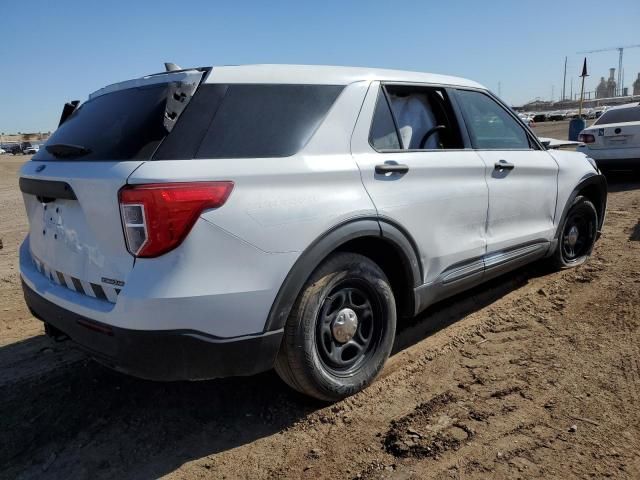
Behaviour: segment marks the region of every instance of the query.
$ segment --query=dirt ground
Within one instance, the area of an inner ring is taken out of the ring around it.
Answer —
[[[66,342],[56,343],[43,336],[42,324],[29,315],[21,297],[16,252],[27,228],[17,184],[17,171],[24,157],[0,157],[0,233],[3,243],[0,257],[0,478],[137,478],[246,478],[433,479],[540,478],[640,478],[640,197],[640,179],[622,175],[611,179],[608,212],[603,235],[589,263],[577,269],[553,273],[540,263],[529,266],[430,308],[426,313],[400,327],[394,351],[380,379],[364,392],[331,406],[316,403],[287,389],[272,371],[253,377],[190,383],[155,383],[122,376],[92,362]],[[561,136],[566,125],[536,126],[541,136]]]

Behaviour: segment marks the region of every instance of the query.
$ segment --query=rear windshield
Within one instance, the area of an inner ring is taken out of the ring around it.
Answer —
[[[163,122],[170,83],[161,83],[145,87],[131,88],[105,94],[89,100],[81,105],[52,135],[45,145],[74,145],[85,149],[90,152],[73,158],[74,161],[97,160],[113,160],[150,159],[157,147],[167,134]],[[55,156],[42,147],[32,160],[57,160]]]
[[[609,110],[603,113],[594,124],[595,125],[629,122],[640,121],[640,106],[633,107],[616,109]]]
[[[293,155],[305,146],[328,112],[342,90],[344,86],[324,85],[249,84],[203,84],[199,88],[172,131],[155,154],[154,159],[232,158],[283,157]]]

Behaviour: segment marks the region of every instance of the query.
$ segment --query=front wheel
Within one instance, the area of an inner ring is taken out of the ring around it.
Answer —
[[[288,385],[304,394],[326,401],[336,401],[354,394],[369,385],[381,370],[392,349],[395,335],[396,311],[394,296],[384,272],[367,257],[357,254],[343,252],[334,254],[318,267],[306,284],[295,303],[285,327],[285,336],[275,366],[277,373]]]
[[[560,230],[557,247],[553,257],[553,263],[558,268],[568,268],[577,266],[583,264],[591,254],[593,248],[597,237],[598,219],[597,211],[593,203],[583,196],[578,196],[574,201],[568,212],[563,224],[560,226]]]

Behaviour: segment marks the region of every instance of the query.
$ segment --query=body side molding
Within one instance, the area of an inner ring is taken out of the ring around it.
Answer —
[[[495,252],[459,263],[448,268],[433,282],[417,287],[414,291],[415,295],[416,315],[423,311],[432,304],[480,284],[490,279],[522,266],[544,256],[548,251],[550,244],[547,240],[542,239],[537,241],[529,242],[503,251]]]

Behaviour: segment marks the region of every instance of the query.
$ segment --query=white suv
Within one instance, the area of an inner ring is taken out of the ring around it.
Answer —
[[[92,94],[83,105],[67,104],[58,129],[21,172],[20,181],[31,229],[20,250],[20,265],[26,302],[51,335],[68,335],[101,362],[132,375],[159,380],[200,379],[257,373],[274,367],[290,386],[313,397],[331,401],[353,394],[368,385],[381,370],[392,348],[397,319],[413,317],[432,303],[536,259],[550,256],[558,267],[576,266],[587,259],[603,223],[606,201],[606,181],[582,153],[546,150],[516,115],[481,85],[461,78],[410,72],[343,67],[258,65],[214,67],[167,72],[112,85]]]

